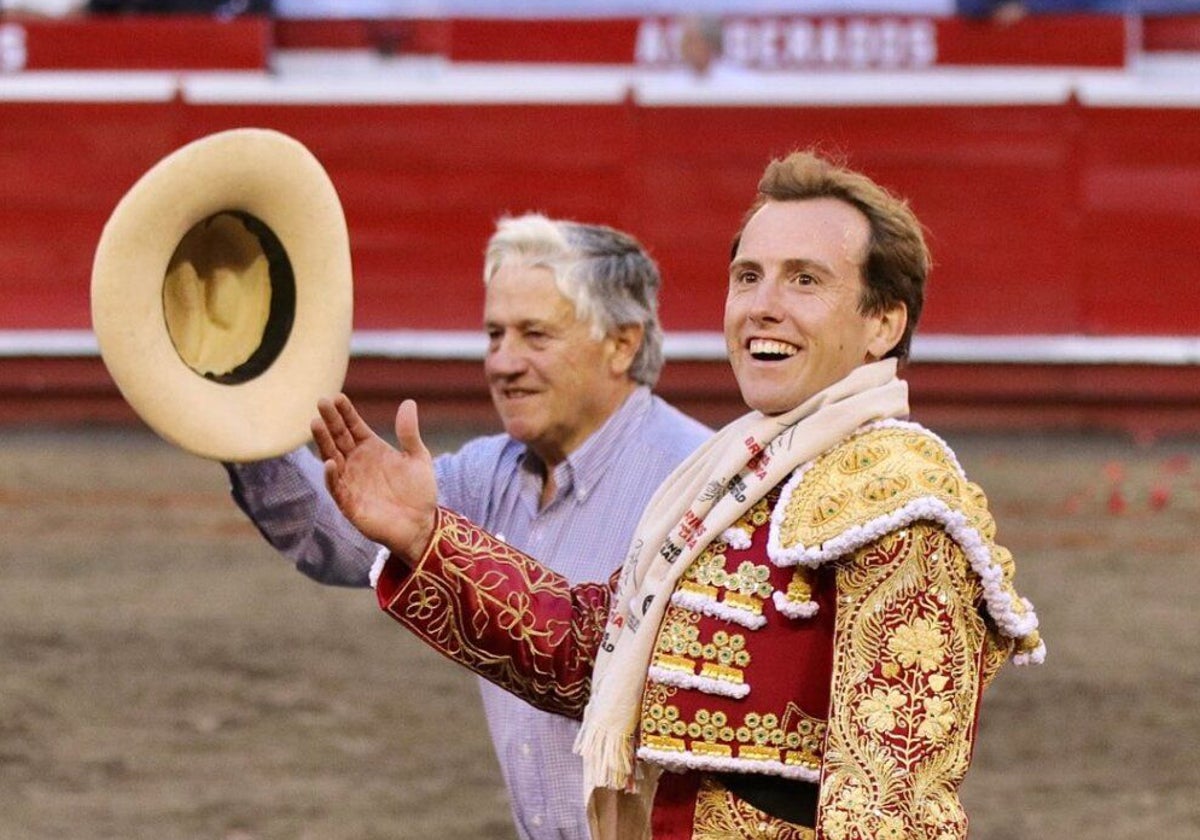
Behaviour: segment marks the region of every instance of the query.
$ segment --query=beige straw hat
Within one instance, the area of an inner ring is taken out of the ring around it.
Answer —
[[[92,321],[103,361],[128,404],[164,439],[202,457],[225,461],[250,461],[278,455],[307,442],[318,399],[340,391],[348,363],[352,316],[352,278],[347,229],[337,193],[322,166],[301,143],[277,131],[247,128],[216,133],[185,145],[156,164],[121,199],[103,230],[95,255],[91,287]]]

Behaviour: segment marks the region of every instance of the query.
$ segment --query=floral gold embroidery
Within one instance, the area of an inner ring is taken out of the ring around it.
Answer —
[[[697,798],[692,831],[692,840],[815,840],[815,831],[811,828],[792,824],[761,811],[737,797],[711,777],[705,777],[701,782]]]
[[[875,504],[888,502],[900,496],[910,486],[910,482],[902,475],[894,474],[886,474],[867,481],[861,490],[862,498],[869,503]]]
[[[816,463],[802,475],[803,480],[782,504],[782,510],[776,511],[780,544],[788,546],[799,545],[816,546],[867,520],[943,485],[957,487],[965,483],[958,465],[948,449],[943,449],[933,436],[902,427],[881,427],[864,432]],[[855,468],[857,456],[846,457],[845,451],[869,450],[873,469],[864,472]],[[982,506],[986,515],[985,498],[979,493],[957,492],[974,506]],[[917,481],[910,480],[909,476],[919,476]],[[828,502],[836,497],[836,505]]]
[[[918,481],[926,488],[943,495],[960,497],[964,495],[961,479],[951,471],[940,467],[924,469],[917,473]]]
[[[956,791],[969,763],[987,629],[979,611],[980,587],[961,550],[939,527],[923,522],[886,536],[838,568],[838,588],[852,597],[840,603],[836,618],[834,679],[820,808],[821,832],[830,840],[933,837],[955,840],[965,837],[966,822]]]
[[[773,515],[767,553],[778,566],[813,565],[844,557],[888,533],[921,521],[938,522],[960,547],[982,585],[983,602],[993,629],[1013,642],[996,642],[1008,646],[1017,665],[1043,661],[1046,652],[1038,632],[1038,619],[1030,604],[1018,595],[1013,585],[1014,565],[1008,551],[994,543],[996,528],[981,488],[967,479],[952,452],[940,439],[918,425],[901,421],[883,421],[869,426],[827,454],[798,470],[781,491],[780,502]],[[870,449],[871,469],[858,470],[864,449]],[[995,666],[989,657],[986,678],[990,679]]]
[[[830,523],[839,520],[850,507],[852,496],[848,491],[833,491],[824,494],[817,499],[812,508],[810,524],[814,530],[822,530]]]
[[[873,468],[887,457],[888,452],[887,448],[860,439],[852,442],[838,459],[838,469],[847,474],[852,474]]]
[[[895,689],[886,689],[878,688],[873,690],[871,696],[863,700],[860,705],[859,714],[866,728],[875,731],[888,732],[895,728],[896,722],[895,712],[905,705],[906,701],[905,696]]]
[[[909,667],[916,666],[926,672],[933,670],[945,660],[944,642],[941,632],[929,619],[919,618],[910,623],[897,627],[887,643],[889,651],[894,655],[902,666]]]

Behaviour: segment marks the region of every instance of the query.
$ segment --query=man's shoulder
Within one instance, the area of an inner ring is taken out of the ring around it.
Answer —
[[[625,488],[620,492],[648,498],[659,482],[697,450],[712,434],[710,429],[642,387],[621,410],[621,414],[588,440],[576,461],[595,476],[605,475],[607,481]]]
[[[949,444],[933,432],[918,423],[900,420],[885,420],[866,425],[819,456],[812,464],[813,478],[827,473],[830,480],[853,483],[872,480],[887,475],[946,473],[965,479],[965,474]]]
[[[778,564],[814,566],[848,556],[892,533],[921,522],[930,523],[943,530],[961,549],[962,559],[978,576],[987,610],[1003,635],[1016,640],[1017,663],[1041,662],[1046,652],[1037,631],[1038,619],[1030,603],[1019,596],[1011,583],[1016,569],[1010,552],[995,542],[996,526],[981,488],[967,478],[951,448],[941,438],[918,424],[900,421],[884,421],[863,428],[794,473],[785,484],[771,520],[768,551]]]
[[[664,450],[678,451],[683,455],[690,454],[698,446],[713,434],[712,429],[669,403],[660,397],[652,394],[648,408],[642,419],[641,428],[643,438],[648,443]]]
[[[967,478],[947,442],[919,424],[902,421],[886,421],[869,425],[797,470],[783,488],[775,521],[781,545],[814,547],[834,543],[846,534],[870,532],[909,520],[963,521],[991,537],[994,527],[982,489]]]

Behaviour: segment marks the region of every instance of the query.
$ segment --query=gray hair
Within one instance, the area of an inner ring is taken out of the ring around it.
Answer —
[[[662,332],[658,317],[658,293],[661,281],[657,265],[635,238],[611,227],[548,219],[544,214],[531,214],[501,219],[488,243],[485,254],[484,283],[490,282],[502,265],[511,260],[530,267],[542,267],[550,270],[560,293],[573,304],[577,319],[590,324],[592,337],[598,341],[618,326],[640,324],[643,328],[643,341],[627,374],[633,381],[653,387],[663,367]]]

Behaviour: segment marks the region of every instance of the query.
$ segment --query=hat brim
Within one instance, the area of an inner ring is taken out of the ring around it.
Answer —
[[[334,395],[343,384],[348,363],[353,310],[351,267],[347,226],[335,188],[317,159],[298,141],[272,130],[245,128],[213,134],[182,147],[156,164],[121,199],[103,230],[94,258],[91,287],[92,320],[102,359],[126,401],[151,428],[167,441],[202,457],[231,462],[251,461],[280,455],[308,441],[318,398]],[[163,284],[171,256],[186,233],[199,222],[220,212],[245,212],[263,222],[279,240],[291,264],[295,288],[294,320],[284,346],[266,370],[247,381],[227,385],[200,375],[182,360],[171,340],[163,307]]]

